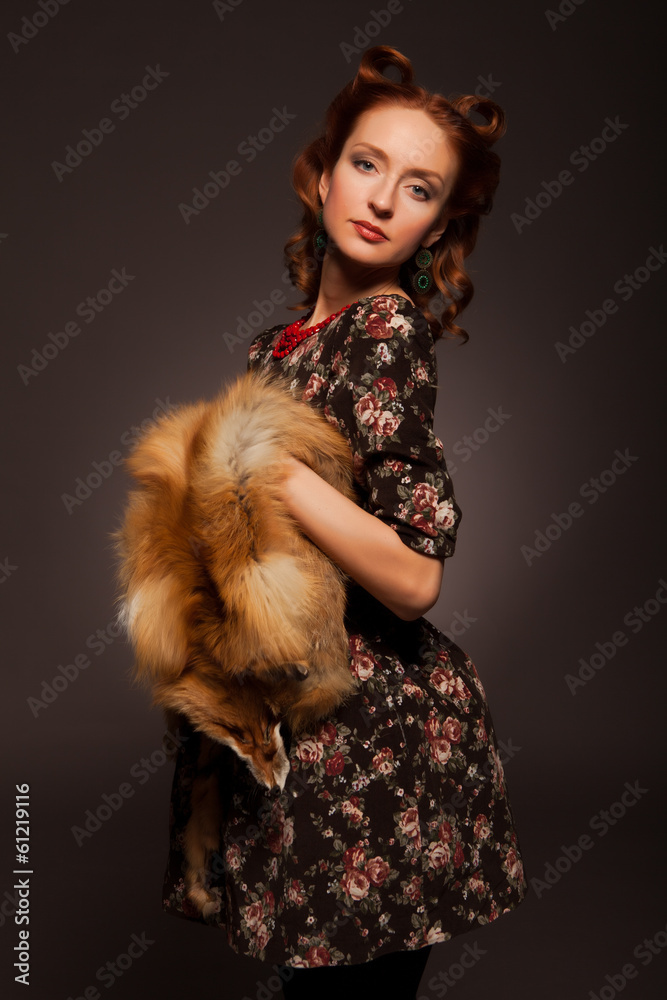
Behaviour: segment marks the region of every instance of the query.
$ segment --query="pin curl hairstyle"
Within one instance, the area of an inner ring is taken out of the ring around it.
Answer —
[[[335,97],[326,112],[324,131],[294,158],[291,181],[304,209],[301,224],[284,245],[285,261],[293,284],[305,294],[303,301],[289,308],[303,309],[315,304],[320,281],[323,253],[315,252],[313,238],[318,228],[317,217],[321,207],[318,184],[324,169],[333,170],[345,143],[361,115],[370,110],[395,106],[425,111],[443,132],[458,162],[457,178],[445,208],[448,224],[444,233],[429,249],[433,255],[431,288],[424,294],[415,291],[410,278],[416,269],[412,260],[406,261],[399,271],[399,283],[421,309],[436,340],[446,332],[464,342],[469,339],[467,332],[455,323],[456,318],[470,302],[474,293],[472,282],[464,267],[464,260],[475,248],[481,216],[491,212],[494,194],[499,182],[500,158],[490,147],[505,134],[506,127],[504,111],[494,101],[474,95],[454,95],[450,98],[430,92],[413,82],[412,63],[394,47],[373,46],[364,53],[356,76]],[[400,82],[391,80],[382,73],[387,66],[394,66],[400,72]],[[468,115],[477,112],[487,124],[475,124]]]

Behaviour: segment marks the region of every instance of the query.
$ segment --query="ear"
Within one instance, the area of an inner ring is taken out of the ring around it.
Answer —
[[[446,230],[449,220],[446,216],[442,216],[434,226],[424,237],[421,242],[421,244],[424,248],[428,248],[438,240]]]
[[[318,189],[322,205],[324,203],[328,194],[329,186],[330,186],[331,172],[325,168],[322,172],[318,185]]]

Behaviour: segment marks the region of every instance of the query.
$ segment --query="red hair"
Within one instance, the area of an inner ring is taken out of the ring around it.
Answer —
[[[411,260],[402,264],[399,275],[400,284],[421,309],[436,340],[445,331],[466,341],[469,334],[455,323],[456,317],[469,303],[474,293],[473,284],[463,265],[464,259],[474,250],[481,216],[491,211],[493,195],[499,183],[500,157],[489,148],[506,132],[504,111],[493,100],[472,95],[457,95],[450,99],[428,91],[414,83],[411,62],[396,49],[386,46],[375,46],[364,52],[357,75],[335,97],[327,110],[324,131],[297,155],[293,163],[292,184],[303,206],[301,225],[285,244],[285,261],[293,284],[304,293],[304,300],[291,308],[302,309],[314,304],[318,294],[323,253],[315,251],[313,237],[318,227],[317,218],[321,205],[317,186],[323,171],[333,169],[359,117],[370,109],[395,106],[425,111],[442,130],[459,163],[457,177],[445,209],[449,221],[445,232],[429,249],[433,255],[431,289],[426,293],[415,292],[410,278],[416,267]],[[386,66],[393,66],[400,72],[400,83],[388,79],[382,72]],[[487,124],[476,125],[469,117],[471,111],[477,112]]]

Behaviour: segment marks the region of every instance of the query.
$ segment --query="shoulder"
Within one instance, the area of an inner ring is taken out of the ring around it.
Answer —
[[[284,323],[276,325],[257,334],[250,344],[248,350],[248,369],[250,370],[260,359],[279,332],[285,329],[288,323]]]
[[[361,340],[380,341],[396,341],[396,345],[412,343],[420,346],[424,349],[432,350],[434,344],[432,335],[426,319],[420,309],[404,296],[392,294],[361,299],[350,310],[350,326],[354,337]]]
[[[345,345],[344,357],[351,371],[362,369],[366,371],[385,372],[389,369],[404,373],[406,378],[418,370],[420,378],[427,382],[437,381],[437,361],[433,336],[422,311],[408,299],[399,295],[386,295],[361,300],[352,307]]]

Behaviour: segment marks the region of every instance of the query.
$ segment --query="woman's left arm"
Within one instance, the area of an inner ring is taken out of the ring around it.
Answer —
[[[288,510],[308,537],[346,573],[400,618],[407,621],[415,620],[428,611],[438,600],[443,573],[444,558],[422,554],[407,546],[391,527],[343,495],[307,466],[292,456],[288,456],[285,462],[287,473],[282,484],[282,498]]]

